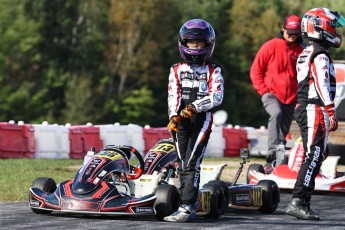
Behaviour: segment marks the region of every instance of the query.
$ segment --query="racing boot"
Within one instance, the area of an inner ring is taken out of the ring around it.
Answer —
[[[183,222],[192,221],[196,219],[196,212],[193,206],[191,205],[181,205],[178,210],[171,215],[166,217],[164,217],[164,221],[173,222]]]
[[[272,163],[274,162],[270,163],[266,163],[264,166],[264,168],[265,174],[269,174],[272,173],[273,169],[274,169],[274,165]]]
[[[266,162],[267,162],[264,166],[264,170],[266,174],[270,174],[273,170],[274,169],[274,165],[276,158],[276,154],[273,150],[272,152],[268,152],[266,156]]]
[[[289,204],[285,212],[289,215],[293,216],[300,219],[309,220],[320,220],[320,218],[311,210],[310,206],[310,202],[306,203],[305,202],[303,199],[297,198],[293,198],[291,202]]]

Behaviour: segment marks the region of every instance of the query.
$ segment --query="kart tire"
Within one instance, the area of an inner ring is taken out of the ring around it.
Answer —
[[[157,197],[154,206],[156,213],[156,217],[157,219],[162,221],[165,217],[170,215],[174,212],[178,210],[180,202],[180,196],[178,191],[176,187],[172,185],[168,184],[161,184],[163,185],[158,186],[155,193]]]
[[[41,177],[39,177],[35,179],[32,184],[31,187],[35,187],[40,189],[43,191],[51,194],[52,192],[53,194],[57,187],[56,184],[56,182],[51,178]],[[37,214],[48,214],[52,212],[52,211],[38,209],[32,208],[32,211]]]
[[[280,200],[280,192],[278,186],[275,181],[271,180],[262,180],[257,184],[261,187],[262,191],[262,205],[259,209],[260,212],[265,213],[273,213],[277,208],[279,204]]]
[[[227,182],[216,180],[211,181],[207,182],[210,184],[216,184],[220,186],[223,190],[223,191],[225,198],[225,207],[224,211],[226,210],[229,205],[229,188],[227,187],[232,186],[231,182]]]
[[[232,182],[224,182],[227,187],[231,187],[232,186]]]
[[[331,156],[340,156],[340,158],[338,162],[339,165],[345,165],[345,152],[344,154],[345,145],[343,144],[328,144],[327,147],[328,151],[328,155]]]
[[[254,170],[255,171],[265,174],[265,172],[264,167],[260,164],[252,164],[250,165],[249,165],[246,176],[246,183],[249,184],[250,178],[250,171]]]
[[[221,216],[225,211],[227,207],[226,200],[225,196],[224,191],[221,184],[220,183],[216,183],[212,181],[209,182],[202,187],[210,192],[210,212],[204,217],[213,218],[217,218]]]
[[[53,193],[56,189],[57,188],[56,183],[54,180],[55,179],[43,177],[39,177],[35,179],[32,184],[31,187],[35,187],[40,189],[45,192],[49,193]]]

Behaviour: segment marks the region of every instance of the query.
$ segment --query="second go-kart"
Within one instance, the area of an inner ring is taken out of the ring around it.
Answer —
[[[45,177],[39,177],[33,182],[29,192],[29,206],[36,214],[48,214],[53,212],[76,213],[86,215],[132,215],[136,214],[145,215],[154,215],[160,220],[176,211],[179,207],[180,197],[176,186],[165,183],[158,183],[148,192],[143,190],[140,184],[143,180],[149,182],[147,178],[142,178],[145,166],[142,156],[136,149],[130,146],[107,146],[98,153],[97,153],[80,168],[73,180],[67,180],[62,182],[57,185],[53,178]],[[200,190],[197,211],[199,215],[205,215],[211,217],[219,217],[223,210],[223,204],[224,196],[222,188],[217,184],[205,184]],[[129,160],[133,154],[139,161],[137,166],[130,165]]]
[[[298,138],[289,153],[288,160],[286,164],[281,164],[273,168],[273,170],[269,173],[265,170],[263,166],[259,164],[253,164],[248,167],[247,176],[247,183],[252,184],[260,183],[260,181],[269,179],[275,181],[280,189],[288,190],[292,190],[294,186],[300,167],[304,159],[304,152],[303,148],[302,139]],[[319,172],[315,179],[315,191],[330,192],[334,192],[341,193],[345,192],[345,172],[339,172],[337,169],[337,164],[340,157],[338,156],[328,156],[323,163]]]
[[[243,164],[249,161],[249,153],[247,149],[241,149],[240,155],[242,159],[240,166],[232,182],[225,182],[220,180],[221,174],[226,165],[227,164],[212,165],[202,164],[200,168],[200,187],[206,187],[212,184],[220,186],[222,188],[224,195],[224,200],[216,203],[225,203],[223,212],[222,210],[222,206],[219,207],[219,214],[232,208],[247,208],[252,210],[255,209],[263,213],[273,213],[277,208],[280,201],[280,193],[277,184],[271,180],[263,180],[256,184],[249,185],[245,184],[239,185],[237,181],[243,168]],[[152,191],[154,187],[160,184],[169,184],[178,186],[178,174],[175,163],[177,155],[176,149],[172,139],[161,139],[154,147],[149,150],[144,159],[144,175],[137,181],[135,186],[139,186],[144,194]]]

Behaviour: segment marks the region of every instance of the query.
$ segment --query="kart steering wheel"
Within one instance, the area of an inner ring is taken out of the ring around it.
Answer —
[[[139,161],[139,164],[136,166],[129,165],[130,169],[130,172],[134,172],[132,173],[128,173],[125,177],[129,180],[137,179],[143,174],[144,168],[144,162],[143,158],[139,152],[138,151],[138,150],[131,146],[123,145],[119,146],[117,146],[115,147],[121,150],[125,153],[127,158],[129,159],[131,158],[131,154],[134,154]]]
[[[133,147],[127,146],[131,148],[130,151],[130,152],[136,156],[139,161],[139,165],[135,166],[130,165],[130,170],[136,173],[131,174],[130,172],[127,176],[126,176],[128,180],[137,179],[143,174],[144,168],[144,162],[143,158],[139,152]]]

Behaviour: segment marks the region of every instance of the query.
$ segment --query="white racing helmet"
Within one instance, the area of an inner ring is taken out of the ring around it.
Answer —
[[[337,48],[341,46],[342,40],[342,36],[336,32],[336,28],[345,26],[345,18],[337,12],[326,8],[315,8],[306,12],[302,20],[301,27],[302,36],[312,41],[314,40],[318,41],[322,41],[326,42],[329,46]]]

